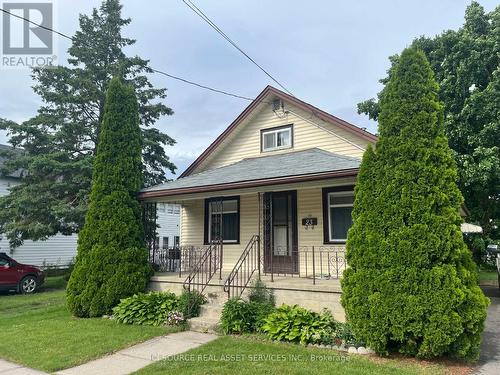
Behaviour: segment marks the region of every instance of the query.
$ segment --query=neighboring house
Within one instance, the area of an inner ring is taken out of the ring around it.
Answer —
[[[333,302],[338,303],[340,288],[338,280],[345,268],[344,252],[347,232],[351,224],[351,214],[354,197],[353,190],[362,156],[368,145],[376,142],[376,136],[272,87],[268,86],[208,148],[197,158],[177,180],[142,190],[140,197],[146,202],[176,203],[181,205],[181,253],[163,253],[158,258],[163,270],[172,272],[152,277],[152,287],[157,289],[174,288],[180,284],[202,290],[208,285],[216,286],[223,282],[228,295],[240,295],[251,280],[259,274],[270,286],[281,292],[277,301],[301,303],[317,308],[324,302],[330,307]],[[294,300],[291,291],[307,291],[327,293],[318,300],[299,293]],[[223,240],[221,246],[218,241],[221,236]]]
[[[4,235],[0,235],[0,252],[6,253],[20,263],[41,266],[48,266],[63,267],[71,263],[76,254],[77,235],[67,236],[59,234],[52,237],[44,241],[36,241],[26,240],[23,245],[14,249],[10,249],[8,238]],[[21,183],[21,171],[17,171],[7,176],[0,175],[0,196],[4,196],[10,194],[8,189]],[[12,147],[5,145],[0,145],[0,150],[10,150]],[[0,158],[0,165],[4,159]]]
[[[180,230],[179,226],[180,222],[180,206],[177,204],[165,204],[161,203],[157,205],[157,225],[158,223],[156,242],[157,240],[157,248],[162,248],[164,249],[174,247],[178,247],[180,244]]]
[[[0,236],[0,251],[8,254],[17,261],[21,263],[42,266],[48,266],[63,267],[73,262],[77,252],[77,233],[69,236],[58,234],[43,241],[36,241],[26,240],[23,245],[14,249],[10,249],[8,240],[5,235]],[[159,226],[157,230],[158,237],[157,242],[163,246],[168,242],[172,244],[179,240],[179,206],[173,205],[159,205],[157,212],[158,216],[157,223]],[[0,197],[9,194],[9,188],[21,183],[21,175],[17,172],[9,176],[0,176]],[[4,145],[0,145],[0,149],[5,149],[11,147]]]

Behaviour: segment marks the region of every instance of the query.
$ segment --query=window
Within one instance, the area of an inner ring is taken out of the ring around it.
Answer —
[[[180,241],[180,237],[178,236],[174,236],[174,247],[177,247],[175,248],[179,247]]]
[[[0,267],[3,267],[1,266],[5,267],[9,265],[10,264],[9,260],[4,258],[0,258]]]
[[[239,210],[239,197],[225,197],[223,198],[214,198],[205,200],[205,243],[207,244],[218,239],[222,236],[224,243],[239,243],[239,223],[240,219]]]
[[[158,212],[163,213],[165,213],[166,207],[165,209],[165,204],[163,203],[158,203],[157,207],[158,211]]]
[[[163,237],[163,249],[168,249],[169,243],[169,237]]]
[[[342,243],[346,241],[347,237],[347,233],[352,224],[352,210],[354,199],[353,187],[340,187],[336,188],[331,188],[323,189],[323,198],[324,240],[325,243]]]
[[[172,204],[168,204],[167,207],[167,214],[173,214],[173,211],[174,209]]]
[[[292,125],[287,125],[287,126],[269,129],[263,130],[261,132],[261,148],[262,152],[264,152],[282,149],[291,148],[293,145],[293,132]]]
[[[180,213],[180,207],[177,203],[175,206],[174,204],[173,212],[175,215],[179,215]]]

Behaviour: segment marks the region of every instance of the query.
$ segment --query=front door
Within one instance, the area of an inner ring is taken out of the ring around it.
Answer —
[[[297,220],[297,196],[296,191],[279,192],[264,193],[264,266],[265,272],[282,273],[286,274],[293,273],[298,273]]]

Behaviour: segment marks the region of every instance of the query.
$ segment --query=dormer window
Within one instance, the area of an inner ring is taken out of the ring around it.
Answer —
[[[292,125],[287,125],[274,128],[267,129],[261,130],[261,148],[262,152],[274,151],[275,150],[285,149],[293,147],[293,132]]]

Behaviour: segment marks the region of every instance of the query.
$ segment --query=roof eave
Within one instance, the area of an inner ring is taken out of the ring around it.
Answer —
[[[351,168],[342,170],[300,175],[253,180],[241,181],[236,182],[201,186],[178,188],[149,191],[139,193],[139,199],[145,200],[149,198],[198,193],[212,192],[264,186],[276,185],[322,180],[331,178],[356,176],[358,172],[359,168]]]

